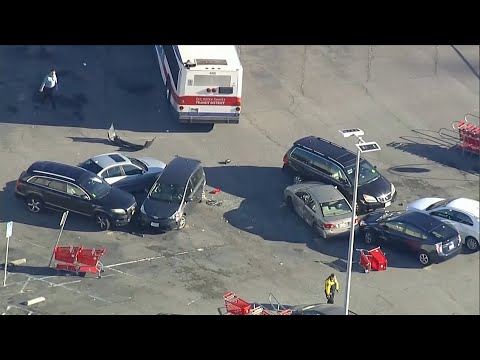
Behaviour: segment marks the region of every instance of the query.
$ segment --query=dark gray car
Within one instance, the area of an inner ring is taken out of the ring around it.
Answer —
[[[352,215],[352,207],[339,190],[333,186],[314,182],[304,182],[298,184],[290,185],[285,189],[284,194],[286,205],[296,213],[323,238],[349,233]]]
[[[201,161],[189,158],[177,156],[169,163],[148,192],[147,196],[140,208],[140,221],[139,223],[141,227],[155,228],[164,230],[183,229],[186,224],[186,218],[193,210],[197,204],[204,200],[205,196],[206,178]]]

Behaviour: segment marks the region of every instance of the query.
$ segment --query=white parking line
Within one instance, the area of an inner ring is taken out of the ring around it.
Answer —
[[[49,248],[44,246],[43,246],[33,243],[23,240],[17,240],[15,241],[21,242],[34,246],[45,249],[50,251],[54,251]]]
[[[62,286],[70,284],[77,283],[81,282],[83,280],[76,280],[74,281],[68,282],[57,284],[55,284],[51,287],[55,287]]]
[[[201,297],[198,298],[188,303],[187,306],[188,306],[201,299]]]
[[[133,264],[141,262],[150,261],[158,259],[166,258],[168,256],[166,255],[158,255],[160,256],[149,257],[136,260],[133,260],[125,262],[103,266],[106,268],[111,268],[126,265]],[[177,253],[170,256],[171,257],[188,254],[189,253],[188,251],[184,251],[184,252]]]

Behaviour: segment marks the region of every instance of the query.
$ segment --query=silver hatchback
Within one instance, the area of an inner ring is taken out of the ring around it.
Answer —
[[[323,238],[327,238],[331,236],[344,234],[350,231],[352,212],[352,207],[343,195],[335,186],[312,182],[304,182],[286,187],[284,195],[286,205],[296,213]],[[357,217],[354,224],[359,222]]]

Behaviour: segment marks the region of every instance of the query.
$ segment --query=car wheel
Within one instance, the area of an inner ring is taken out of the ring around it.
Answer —
[[[180,230],[184,228],[185,228],[186,224],[186,218],[185,214],[183,214],[178,221],[177,229]]]
[[[364,240],[366,244],[370,245],[375,243],[376,242],[376,238],[375,234],[371,231],[367,230],[364,235]]]
[[[39,196],[35,195],[29,195],[26,200],[26,203],[29,211],[33,213],[37,213],[41,211],[44,205],[43,201]]]
[[[465,240],[465,244],[468,249],[469,250],[473,252],[476,251],[478,251],[479,247],[479,241],[472,237],[467,237]]]
[[[293,179],[293,183],[296,184],[301,183],[303,180],[300,175],[294,175],[292,181]]]
[[[419,253],[418,258],[418,259],[423,266],[425,266],[429,265],[431,261],[430,258],[430,257],[427,252],[422,251],[422,252]]]
[[[111,227],[111,222],[109,218],[106,214],[101,213],[97,213],[95,216],[95,221],[100,230],[103,231],[109,230]]]
[[[79,272],[78,275],[83,278],[84,277],[86,276],[86,272]]]
[[[288,195],[285,202],[287,207],[287,208],[292,209],[293,209],[293,202],[291,197],[289,196]]]

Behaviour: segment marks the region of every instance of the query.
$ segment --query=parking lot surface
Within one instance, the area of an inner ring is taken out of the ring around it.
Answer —
[[[286,305],[324,302],[323,281],[333,271],[341,282],[336,304],[343,305],[348,239],[333,241],[319,239],[283,205],[282,192],[289,179],[281,172],[282,156],[296,139],[312,133],[354,150],[354,140],[341,138],[338,129],[359,126],[365,133],[364,140],[378,142],[383,150],[365,156],[397,187],[398,199],[391,209],[400,209],[417,197],[467,197],[479,200],[479,162],[452,148],[458,140],[450,125],[468,113],[479,114],[479,50],[477,46],[238,46],[244,68],[243,113],[239,125],[191,126],[177,124],[169,117],[153,46],[0,46],[0,222],[14,221],[13,234],[10,240],[9,260],[27,258],[27,263],[9,269],[6,287],[0,287],[0,307],[3,314],[221,314],[224,293],[231,291],[252,302],[267,303],[269,292]],[[207,197],[221,201],[220,206],[202,204],[189,216],[186,229],[162,234],[133,235],[126,229],[98,233],[89,220],[70,214],[59,244],[108,249],[102,260],[106,268],[102,278],[61,276],[47,267],[59,230],[60,213],[29,214],[24,203],[13,196],[15,180],[35,160],[51,160],[75,164],[93,155],[119,150],[106,141],[107,129],[113,122],[120,136],[139,142],[156,137],[151,147],[131,155],[151,156],[167,162],[177,154],[203,160],[209,189],[220,188],[222,192]],[[358,266],[353,268],[350,309],[359,314],[479,314],[479,253],[463,253],[445,262],[420,269],[411,257],[387,251],[388,271],[364,274]],[[59,84],[57,111],[37,102],[37,91],[44,76],[52,67],[58,70]],[[21,302],[41,296],[45,301],[27,308]],[[364,246],[357,238],[355,248]]]

